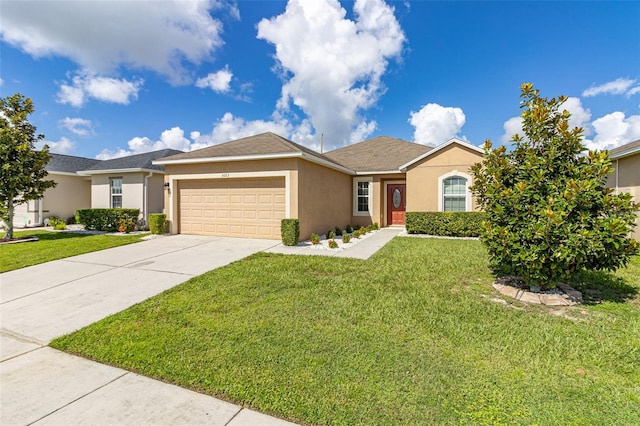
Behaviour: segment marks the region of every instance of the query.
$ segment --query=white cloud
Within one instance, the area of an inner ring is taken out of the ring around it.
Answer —
[[[292,130],[291,125],[284,120],[269,121],[259,120],[245,120],[228,112],[214,125],[211,133],[205,134],[198,132],[192,132],[190,136],[193,141],[191,149],[198,149],[212,145],[246,137],[266,132],[272,132],[281,135],[289,135]]]
[[[584,135],[589,135],[591,132],[589,121],[591,117],[591,113],[589,109],[585,109],[582,104],[580,98],[574,97],[568,97],[564,104],[561,106],[561,110],[568,110],[571,114],[569,121],[570,128],[581,127],[584,129]],[[504,132],[501,138],[501,143],[511,143],[513,135],[517,134],[524,138],[524,132],[522,126],[522,118],[518,116],[508,119],[503,125]]]
[[[594,120],[592,124],[596,134],[593,140],[585,141],[587,148],[600,150],[607,149],[611,149],[629,142],[640,139],[640,115],[633,115],[628,117],[622,112],[616,111]]]
[[[275,116],[289,115],[291,102],[308,116],[314,128],[316,144],[322,132],[327,147],[344,145],[355,138],[361,140],[373,131],[376,122],[367,122],[359,113],[373,106],[384,91],[381,79],[388,65],[388,60],[401,54],[405,36],[394,14],[394,9],[381,0],[356,0],[353,7],[355,20],[346,19],[346,13],[337,0],[318,0],[314,1],[290,0],[284,13],[271,19],[263,19],[258,25],[258,37],[273,44],[276,49],[275,57],[284,81]]]
[[[591,97],[603,94],[612,94],[617,95],[626,93],[636,81],[631,79],[623,78],[618,78],[618,79],[608,82],[598,86],[594,86],[590,88],[585,90],[582,95],[585,97]]]
[[[60,90],[58,93],[58,102],[65,104],[69,104],[75,107],[81,107],[91,98],[101,101],[126,105],[137,98],[139,91],[143,84],[143,80],[130,81],[125,79],[118,79],[84,74],[73,77],[71,85],[64,83],[60,85]]]
[[[86,119],[80,118],[74,118],[66,117],[58,122],[59,126],[66,129],[75,134],[81,136],[89,136],[94,133],[92,123],[91,121]]]
[[[68,154],[75,149],[75,143],[69,139],[65,137],[61,137],[58,142],[52,141],[47,140],[39,142],[35,144],[36,149],[42,149],[45,144],[49,146],[49,152],[53,153],[62,154]]]
[[[215,92],[220,93],[226,93],[230,91],[230,83],[234,74],[226,66],[225,68],[213,73],[209,74],[205,77],[198,79],[195,85],[200,88],[209,88]]]
[[[183,83],[189,80],[184,63],[198,64],[211,58],[216,49],[224,43],[221,38],[222,22],[212,17],[210,11],[228,7],[225,2],[213,0],[165,0],[160,3],[149,1],[24,1],[3,2],[1,35],[5,42],[21,49],[34,57],[56,55],[68,58],[79,64],[81,68],[99,74],[108,74],[123,66],[130,68],[152,70],[169,77],[172,82]],[[234,5],[227,8],[234,17]]]
[[[640,93],[640,86],[637,86],[627,91],[626,96],[629,97],[630,97],[636,94]]]
[[[147,137],[134,137],[128,141],[128,149],[118,148],[114,150],[105,149],[98,154],[97,158],[102,160],[149,152],[164,149],[174,149],[188,152],[191,148],[191,141],[184,136],[184,132],[181,128],[177,126],[162,132],[159,140],[152,140]]]
[[[466,119],[462,109],[454,107],[444,107],[435,103],[430,103],[423,106],[419,111],[410,113],[409,123],[415,127],[414,136],[414,141],[421,144],[428,145],[438,145],[457,135],[464,124]]]

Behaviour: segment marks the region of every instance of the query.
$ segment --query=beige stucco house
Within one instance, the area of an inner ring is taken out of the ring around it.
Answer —
[[[165,168],[165,208],[172,233],[279,239],[281,218],[299,218],[301,238],[308,238],[311,233],[322,234],[337,226],[344,228],[346,224],[366,225],[376,222],[382,226],[403,225],[405,211],[472,211],[477,207],[468,188],[472,184],[471,165],[482,160],[482,150],[462,140],[452,139],[435,148],[383,136],[321,154],[272,133],[265,133],[186,153],[177,154],[152,162]]]
[[[618,147],[609,151],[611,161],[613,161],[614,171],[609,177],[607,182],[607,186],[614,188],[616,192],[627,192],[631,194],[635,202],[640,202],[640,140],[638,140]],[[636,219],[636,228],[632,235],[636,239],[640,240],[640,219]]]
[[[149,213],[162,213],[164,206],[164,171],[162,166],[152,164],[153,160],[164,157],[182,153],[182,151],[170,149],[165,149],[157,151],[100,161],[91,167],[77,171],[78,175],[86,177],[90,182],[90,208],[135,208],[140,209],[141,220],[147,223]]]
[[[78,175],[77,171],[95,166],[100,160],[57,154],[50,154],[50,160],[45,167],[48,173],[47,180],[52,180],[56,182],[56,186],[47,190],[41,199],[28,202],[15,207],[13,222],[14,227],[22,228],[43,225],[45,220],[53,215],[65,220],[74,215],[77,209],[87,208],[91,207],[91,179],[85,176]]]

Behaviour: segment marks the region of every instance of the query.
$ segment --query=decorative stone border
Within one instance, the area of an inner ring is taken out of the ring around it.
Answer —
[[[14,239],[5,241],[5,240],[0,239],[0,244],[4,245],[5,244],[13,244],[31,242],[39,241],[38,237],[36,236],[30,236],[32,237],[19,238],[19,237]]]
[[[558,284],[557,286],[561,293],[557,294],[536,293],[508,285],[500,284],[496,282],[492,286],[502,294],[523,302],[529,303],[540,304],[550,306],[570,306],[583,303],[582,293],[565,284]]]

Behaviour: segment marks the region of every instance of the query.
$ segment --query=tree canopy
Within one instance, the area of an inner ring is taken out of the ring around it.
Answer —
[[[563,96],[549,99],[542,97],[532,84],[524,83],[521,87],[523,135],[513,135],[513,150],[501,145],[494,149],[490,140],[485,141],[484,161],[471,167],[475,177],[471,190],[480,206],[487,214],[481,239],[487,247],[491,266],[496,274],[523,277],[528,284],[548,288],[554,287],[557,281],[563,279],[580,270],[614,270],[625,265],[639,249],[639,243],[628,236],[634,227],[638,206],[628,193],[615,194],[613,190],[606,187],[606,180],[613,170],[607,151],[587,151],[583,143],[583,129],[569,127],[570,112],[560,109],[567,98]]]
[[[55,187],[54,181],[44,179],[47,175],[45,168],[50,159],[47,144],[40,151],[36,150],[36,144],[44,139],[44,135],[36,133],[36,128],[28,120],[28,116],[34,112],[32,100],[18,93],[0,99],[0,158],[2,162],[0,166],[0,216],[6,227],[5,239],[13,238],[13,221],[14,207],[32,200],[41,198],[46,189]]]

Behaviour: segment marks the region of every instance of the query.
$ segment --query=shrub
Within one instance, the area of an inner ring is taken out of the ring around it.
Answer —
[[[320,243],[320,238],[318,234],[312,233],[310,236],[310,241],[315,245]]]
[[[128,233],[132,232],[135,228],[135,222],[130,220],[124,219],[119,219],[118,231],[122,233]]]
[[[47,220],[49,225],[55,229],[66,229],[65,223],[60,217],[56,216],[50,216]]]
[[[442,236],[463,237],[478,237],[482,231],[482,223],[487,217],[486,213],[480,212],[405,212],[405,221],[406,229],[409,234],[422,234]]]
[[[76,222],[81,224],[88,230],[96,230],[113,232],[118,230],[120,220],[124,219],[128,221],[136,222],[139,216],[139,209],[119,208],[109,209],[111,208],[96,208],[92,209],[80,209],[75,212]]]
[[[353,232],[353,229],[351,225],[349,224],[347,224],[345,228],[345,231],[350,234]]]
[[[372,226],[372,230],[378,230],[380,229],[379,226],[378,222],[374,222],[371,226]]]
[[[342,242],[346,244],[350,242],[351,238],[351,236],[350,235],[345,233],[345,234],[342,235]]]
[[[343,234],[343,232],[340,227],[335,227],[335,236],[342,236]]]
[[[354,231],[353,230],[352,237],[356,239],[357,239],[362,235],[362,231],[359,229]]]
[[[68,225],[76,224],[76,221],[75,216],[70,216],[72,217],[67,218],[66,223]]]
[[[160,213],[153,213],[148,216],[149,227],[150,233],[158,235],[165,234],[167,231],[167,225],[166,214]]]
[[[559,108],[568,98],[563,96],[549,99],[540,96],[531,83],[523,83],[521,101],[524,138],[517,134],[513,136],[513,148],[507,152],[505,145],[492,150],[491,142],[487,140],[484,147],[484,161],[471,167],[475,177],[471,190],[487,215],[481,238],[487,249],[491,267],[496,274],[522,276],[527,284],[546,289],[582,270],[614,270],[627,264],[631,257],[638,252],[640,244],[628,237],[635,224],[638,207],[627,192],[616,193],[606,186],[606,180],[613,170],[607,151],[585,153],[583,142],[583,129],[569,127],[570,112]]]
[[[281,219],[281,235],[282,243],[286,246],[294,246],[298,244],[299,240],[299,219]]]
[[[331,249],[336,249],[338,248],[338,244],[334,239],[330,239],[328,242],[328,247]]]
[[[336,235],[334,231],[328,231],[327,236],[328,239],[334,239]]]

